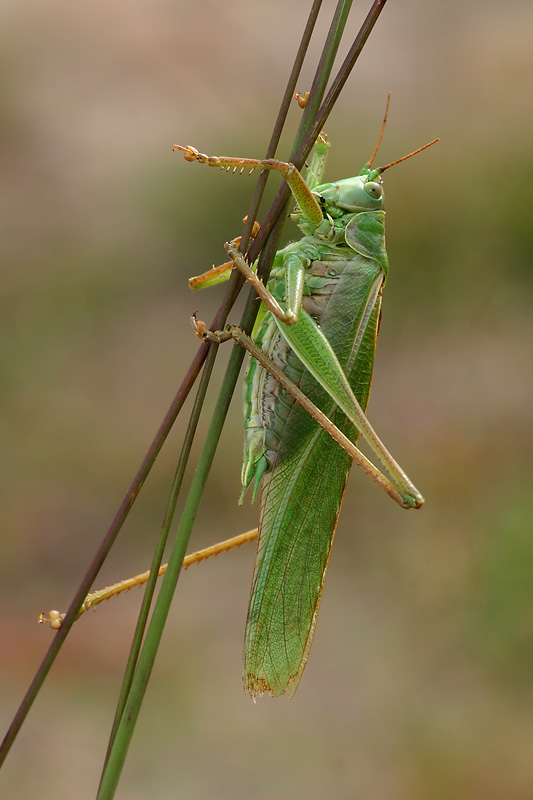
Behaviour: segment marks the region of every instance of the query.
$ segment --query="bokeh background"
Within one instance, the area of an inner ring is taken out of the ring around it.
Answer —
[[[533,794],[533,590],[532,261],[533,7],[522,0],[454,2],[397,0],[388,4],[326,128],[333,146],[328,173],[333,179],[356,173],[373,149],[389,89],[393,100],[380,161],[389,161],[440,135],[439,145],[386,175],[390,267],[370,410],[373,425],[427,497],[422,511],[405,514],[354,469],[345,498],[311,658],[295,698],[249,702],[240,689],[241,646],[254,553],[251,546],[184,574],[117,796],[123,798],[370,797],[374,800],[531,798]],[[198,345],[188,323],[193,309],[209,320],[224,289],[190,296],[186,278],[224,259],[223,240],[238,234],[254,183],[188,164],[170,150],[176,141],[213,154],[262,155],[309,6],[305,1],[257,3],[169,0],[3,1],[0,8],[1,264],[0,445],[0,717],[5,730],[50,641],[50,631],[35,624],[40,610],[66,607]],[[47,681],[0,776],[3,797],[62,800],[94,797],[140,594],[131,593],[79,621]],[[256,525],[258,507],[238,506],[241,441],[240,398],[236,398],[194,533],[194,549]],[[161,520],[184,424],[166,447],[99,581],[99,586],[146,568]],[[316,36],[299,88],[308,89],[322,37]],[[300,113],[294,106],[279,156],[286,156]],[[353,36],[371,3],[357,3],[349,26]],[[324,36],[333,3],[327,3],[318,31]]]

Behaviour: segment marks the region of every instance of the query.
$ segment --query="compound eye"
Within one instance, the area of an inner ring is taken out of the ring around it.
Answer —
[[[374,199],[379,200],[382,196],[382,186],[380,183],[371,181],[364,184],[364,187],[367,193]]]

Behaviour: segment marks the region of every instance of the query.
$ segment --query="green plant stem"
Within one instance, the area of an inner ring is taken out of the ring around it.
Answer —
[[[122,769],[137,719],[167,618],[203,490],[229,406],[231,394],[225,393],[227,400],[223,405],[218,401],[207,436],[205,446],[200,457],[178,529],[168,565],[154,609],[153,615],[137,665],[126,703],[117,729],[116,736],[102,779],[97,800],[108,800],[113,797]],[[224,383],[236,381],[242,361],[241,348],[233,348]]]
[[[211,349],[208,354],[182,447],[171,489],[169,500],[153,559],[138,618],[118,701],[104,765],[104,770],[107,763],[127,700],[139,654],[158,577],[159,570],[163,557],[180,490],[182,485],[195,434],[216,358],[216,349]]]

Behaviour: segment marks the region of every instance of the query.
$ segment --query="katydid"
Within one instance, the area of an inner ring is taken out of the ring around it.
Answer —
[[[305,180],[292,164],[279,161],[205,156],[192,147],[175,146],[188,161],[197,161],[229,171],[263,169],[279,171],[289,185],[298,207],[292,215],[304,237],[277,252],[267,287],[259,280],[233,242],[225,246],[233,262],[254,286],[262,302],[251,340],[230,326],[225,332],[211,332],[194,319],[197,334],[214,342],[233,337],[252,352],[244,385],[245,427],[244,463],[242,473],[243,493],[252,484],[253,500],[264,477],[258,546],[246,626],[243,675],[244,689],[253,697],[268,691],[273,696],[294,694],[308,658],[341,503],[353,458],[404,508],[419,508],[424,498],[384,447],[365,416],[372,377],[373,361],[379,325],[382,291],[388,271],[384,232],[384,200],[381,173],[434,143],[382,167],[372,168],[385,124],[386,115],[374,153],[358,176],[323,184],[329,142],[322,133],[317,141]],[[388,479],[354,447],[360,434],[388,473]],[[221,281],[220,272],[212,282],[209,273],[196,279],[196,287]],[[302,395],[310,409],[301,407]]]

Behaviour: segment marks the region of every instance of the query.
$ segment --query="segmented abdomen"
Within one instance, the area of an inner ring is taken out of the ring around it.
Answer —
[[[262,476],[272,468],[282,454],[286,422],[295,401],[291,394],[280,387],[279,383],[255,359],[250,358],[244,381],[244,419],[245,433],[242,475],[243,495],[250,483],[254,480],[253,499],[257,491]],[[324,260],[314,260],[306,270],[303,306],[318,324],[347,262],[354,254],[350,247],[331,247]],[[272,314],[268,312],[254,336],[258,345],[285,373],[295,384],[299,384],[305,369],[280,333]],[[276,298],[283,299],[285,287],[285,272],[283,265],[273,269],[269,288]]]

